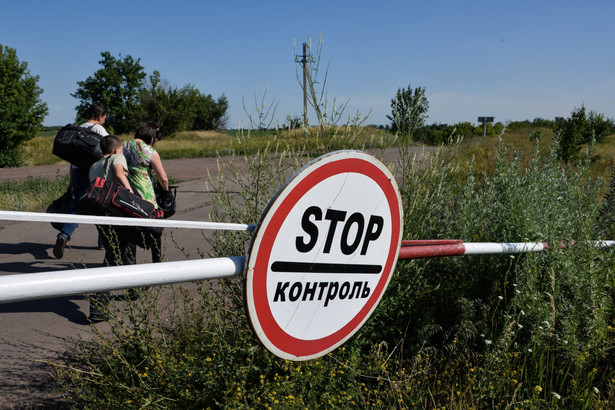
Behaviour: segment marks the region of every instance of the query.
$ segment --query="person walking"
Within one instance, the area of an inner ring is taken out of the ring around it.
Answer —
[[[146,123],[137,130],[133,139],[128,141],[124,144],[124,155],[126,159],[128,167],[128,179],[136,195],[152,203],[158,208],[154,186],[154,172],[156,181],[160,184],[160,188],[164,191],[169,191],[169,184],[168,177],[162,163],[159,153],[154,149],[154,145],[161,137],[160,129],[154,123]],[[156,237],[151,245],[152,253],[152,262],[159,262],[162,260],[161,237]],[[132,257],[135,257],[136,246],[131,245]]]
[[[101,147],[104,157],[91,166],[89,172],[89,180],[91,184],[99,177],[111,182],[117,183],[133,194],[133,192],[127,177],[128,172],[126,160],[123,154],[123,143],[116,135],[107,135],[101,142]],[[109,225],[97,225],[97,229],[102,240],[105,251],[103,266],[110,266],[127,265],[132,264],[132,260],[128,259],[125,251],[128,244],[127,238],[118,231],[115,226]],[[111,296],[109,292],[99,292],[91,299],[89,320],[94,323],[108,320],[106,309]]]
[[[83,169],[71,164],[69,171],[69,184],[66,191],[72,192],[73,202],[70,214],[75,214],[77,210],[80,198],[85,194],[89,186],[89,169]],[[99,102],[95,102],[89,107],[88,114],[88,120],[80,126],[88,128],[104,137],[109,134],[103,126],[106,120],[108,113],[106,106]],[[56,239],[56,242],[53,248],[53,254],[57,259],[61,259],[64,255],[65,248],[71,237],[79,224],[74,223],[64,223],[61,227]],[[101,248],[102,244],[99,236],[98,246]]]

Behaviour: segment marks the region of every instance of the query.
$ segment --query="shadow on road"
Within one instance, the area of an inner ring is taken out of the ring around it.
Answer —
[[[89,325],[90,323],[87,318],[86,314],[81,311],[79,305],[74,302],[76,300],[84,300],[85,296],[72,296],[49,299],[10,303],[6,304],[0,305],[0,314],[5,313],[32,313],[41,312],[54,313],[65,318],[71,322],[80,325]]]
[[[48,249],[52,248],[54,244],[45,244],[29,242],[22,242],[14,244],[8,243],[0,243],[0,255],[9,255],[30,254],[37,259],[45,260],[46,259],[52,259],[48,252]]]

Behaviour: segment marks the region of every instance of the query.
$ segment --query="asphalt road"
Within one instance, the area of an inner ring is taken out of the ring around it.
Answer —
[[[87,318],[89,311],[89,303],[82,295],[7,304],[0,304],[0,404],[0,408],[25,408],[38,405],[52,407],[58,393],[53,392],[49,377],[52,367],[46,362],[55,360],[74,345],[77,340],[83,340],[92,336],[92,330]],[[76,268],[101,266],[104,251],[97,248],[97,234],[94,225],[82,225],[78,227],[66,250],[64,258],[59,260],[53,256],[52,251],[57,233],[49,223],[0,221],[0,275],[24,274]],[[215,158],[166,160],[163,164],[170,177],[188,182],[178,183],[177,198],[178,211],[173,219],[200,221],[210,221],[209,215],[212,199],[211,186],[208,182],[208,172],[213,176],[217,173],[218,163]],[[205,236],[209,232],[192,229],[166,229],[163,238],[164,260],[173,261],[191,259],[199,259],[201,254],[207,254],[209,249]],[[51,166],[0,169],[0,181],[21,180],[30,175],[54,178],[68,172],[68,165],[55,165]],[[397,150],[389,150],[384,155],[385,162],[394,163],[397,157]],[[138,263],[147,262],[147,252],[139,251]],[[105,322],[94,325],[101,330],[109,329]],[[242,161],[235,159],[236,165]],[[228,158],[222,161],[223,166]]]

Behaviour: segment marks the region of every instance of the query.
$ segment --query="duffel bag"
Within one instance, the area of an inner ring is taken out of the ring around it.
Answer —
[[[150,219],[160,219],[164,218],[164,213],[161,209],[156,209],[152,203],[141,198],[127,190],[120,185],[100,177],[98,177],[91,186],[87,193],[80,200],[78,213],[86,214],[141,218]],[[143,248],[149,248],[154,244],[156,239],[162,235],[163,227],[157,227],[115,226],[114,228],[118,233],[126,238],[131,242]]]
[[[135,195],[120,185],[100,177],[98,177],[90,187],[88,191],[79,202],[80,213],[99,215],[119,216],[123,216],[135,218],[143,218],[160,219],[164,217],[164,212],[156,207],[150,202]]]
[[[161,209],[156,209],[152,203],[143,199],[127,190],[119,184],[112,182],[98,176],[86,194],[81,198],[79,206],[79,213],[102,215],[156,219],[160,219],[164,217],[164,213]]]
[[[73,124],[68,124],[60,129],[56,135],[53,145],[52,153],[57,156],[84,170],[88,171],[92,164],[102,158],[103,155],[100,143],[103,137],[99,134],[90,129]]]
[[[47,207],[46,212],[50,213],[71,214],[74,210],[73,211],[74,201],[73,192],[66,191],[62,196],[51,202],[51,204]],[[52,227],[59,231],[62,229],[63,223],[55,222],[51,222]]]

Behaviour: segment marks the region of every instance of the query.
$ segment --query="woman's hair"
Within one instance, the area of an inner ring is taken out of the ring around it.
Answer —
[[[159,140],[161,136],[159,128],[156,124],[150,122],[145,124],[139,128],[135,134],[135,139],[139,139],[143,140],[146,144],[151,145],[157,140]]]

